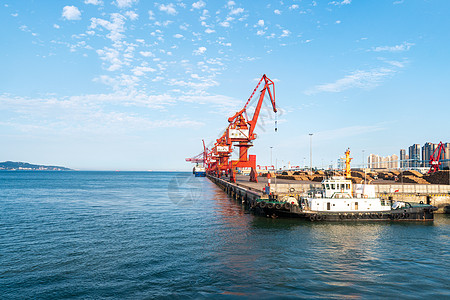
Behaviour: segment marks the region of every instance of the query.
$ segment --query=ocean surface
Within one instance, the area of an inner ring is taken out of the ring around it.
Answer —
[[[318,224],[289,219],[272,219],[246,214],[242,207],[206,178],[195,178],[191,173],[149,172],[4,172],[0,173],[0,299],[78,299],[231,298],[371,298],[450,299],[450,217],[438,214],[433,223]]]

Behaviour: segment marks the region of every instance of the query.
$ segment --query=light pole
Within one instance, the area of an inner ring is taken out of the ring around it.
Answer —
[[[313,134],[311,133],[309,134],[310,138],[310,171],[312,175],[312,138]]]
[[[362,157],[363,155],[362,160],[362,166],[364,170],[365,168],[365,150],[362,150]]]
[[[274,165],[272,163],[272,151],[273,147],[270,147],[270,166]]]

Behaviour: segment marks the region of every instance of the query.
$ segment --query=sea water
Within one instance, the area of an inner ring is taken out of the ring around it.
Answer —
[[[415,298],[450,298],[450,217],[437,214],[433,223],[312,223],[291,219],[270,219],[249,214],[207,178],[196,178],[190,173],[160,172],[54,172],[2,171],[0,175],[0,299],[52,299],[71,298],[78,299],[221,298]]]

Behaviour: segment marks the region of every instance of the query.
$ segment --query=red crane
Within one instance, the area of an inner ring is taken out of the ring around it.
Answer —
[[[445,153],[445,150],[444,145],[441,141],[438,145],[438,146],[434,151],[432,155],[430,155],[430,159],[429,164],[430,162],[430,168],[428,172],[429,173],[433,173],[439,171],[440,161],[439,161],[441,157],[441,152]],[[436,151],[438,151],[437,157],[436,155]]]
[[[256,155],[248,155],[248,149],[253,146],[252,141],[256,139],[257,135],[254,133],[264,98],[267,92],[270,99],[274,112],[277,112],[275,101],[275,93],[274,82],[271,80],[264,74],[260,80],[242,109],[228,119],[229,123],[226,138],[229,145],[236,143],[239,148],[239,159],[230,161],[228,171],[230,175],[230,181],[235,183],[235,168],[251,168],[250,181],[257,182],[256,163]],[[260,96],[251,120],[249,119],[247,113],[247,108],[253,96],[263,81],[264,81],[264,86],[260,92]]]

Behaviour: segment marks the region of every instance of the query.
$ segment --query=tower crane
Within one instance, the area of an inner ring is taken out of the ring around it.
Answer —
[[[256,86],[243,108],[228,119],[229,125],[227,129],[226,139],[228,145],[236,145],[239,149],[239,156],[238,160],[230,160],[228,168],[228,172],[230,175],[230,182],[236,182],[235,173],[236,168],[242,168],[244,167],[251,168],[250,181],[257,182],[256,163],[256,155],[248,155],[248,149],[254,145],[252,141],[256,139],[257,135],[254,133],[264,98],[267,92],[271,102],[273,110],[276,114],[277,110],[275,100],[275,91],[274,82],[271,80],[264,74]],[[259,87],[264,80],[264,85],[261,91],[255,110],[251,119],[248,118],[247,111],[248,105]]]
[[[430,167],[428,173],[433,173],[439,171],[439,167],[441,164],[439,160],[441,156],[442,150],[444,154],[445,152],[444,144],[441,141],[438,145],[438,146],[434,151],[432,155],[430,155],[430,161],[429,159]],[[438,151],[438,153],[436,156],[436,151]]]

